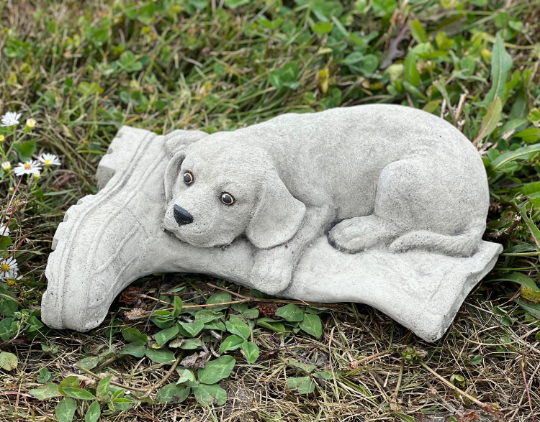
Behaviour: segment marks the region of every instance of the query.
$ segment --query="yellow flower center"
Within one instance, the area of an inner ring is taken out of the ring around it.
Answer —
[[[25,163],[24,166],[25,169],[27,170],[31,169],[31,164],[29,163]]]
[[[49,159],[45,159],[45,164],[47,165],[51,163],[51,160]]]
[[[0,267],[3,272],[8,272],[10,268],[11,267],[7,264],[2,264],[1,267]]]
[[[7,280],[7,285],[12,286],[16,284],[16,281],[14,280]]]

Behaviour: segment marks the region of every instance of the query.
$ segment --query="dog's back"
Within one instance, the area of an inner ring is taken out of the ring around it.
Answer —
[[[290,191],[303,202],[310,203],[310,192],[320,194],[317,190],[321,188],[331,194],[341,218],[369,214],[373,209],[379,175],[388,164],[412,157],[425,157],[435,166],[440,177],[446,180],[463,202],[477,202],[480,197],[484,200],[489,196],[484,167],[479,155],[468,139],[449,123],[435,116],[413,108],[391,105],[365,105],[347,108],[338,108],[311,114],[286,114],[257,125],[232,132],[237,143],[239,139],[267,150]]]

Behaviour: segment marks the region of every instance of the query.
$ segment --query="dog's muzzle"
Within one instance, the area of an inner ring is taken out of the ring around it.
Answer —
[[[189,224],[193,222],[193,218],[192,216],[188,211],[181,207],[175,204],[173,210],[174,217],[178,225],[184,225]]]

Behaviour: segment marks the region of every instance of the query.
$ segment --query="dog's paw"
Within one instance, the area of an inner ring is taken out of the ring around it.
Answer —
[[[287,288],[291,282],[294,265],[291,259],[284,259],[284,253],[276,248],[268,250],[260,250],[255,256],[254,265],[251,272],[251,283],[259,290],[265,293],[272,295],[278,294]]]
[[[379,245],[384,245],[393,234],[393,230],[386,225],[380,218],[373,216],[366,216],[364,217],[357,217],[344,220],[335,226],[328,234],[330,243],[338,249],[350,253],[355,253],[367,250]]]

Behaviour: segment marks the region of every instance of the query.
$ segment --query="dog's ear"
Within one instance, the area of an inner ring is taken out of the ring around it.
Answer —
[[[164,176],[164,182],[166,202],[168,203],[172,198],[174,186],[178,177],[181,165],[186,156],[185,147],[177,151],[167,165]]]
[[[263,183],[262,190],[255,212],[246,230],[246,236],[254,246],[260,249],[266,249],[274,247],[284,243],[291,239],[296,233],[302,223],[305,214],[306,208],[304,204],[293,197],[284,184],[275,170],[275,169],[266,172],[266,179]]]
[[[166,135],[165,148],[169,155],[172,156],[178,151],[183,148],[209,135],[208,133],[202,131],[184,130],[176,130]]]

